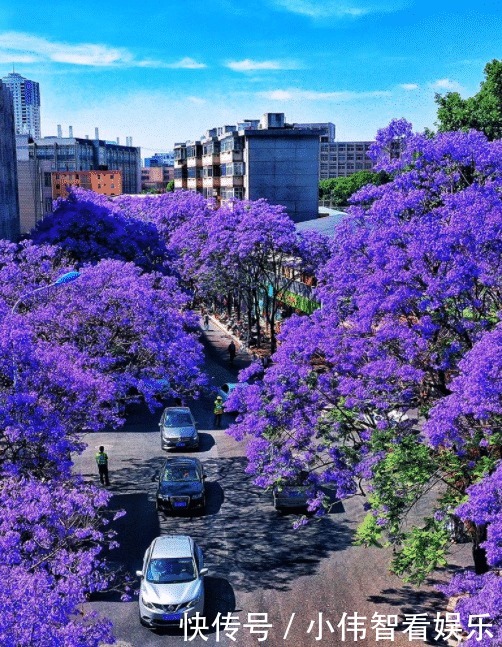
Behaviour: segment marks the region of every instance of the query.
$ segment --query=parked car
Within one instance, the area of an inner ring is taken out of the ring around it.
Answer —
[[[135,573],[141,578],[139,598],[139,618],[141,624],[152,628],[169,625],[179,626],[180,620],[185,613],[188,619],[198,613],[204,615],[204,577],[208,572],[203,563],[203,552],[191,537],[184,535],[165,535],[155,538],[145,553],[142,570]]]
[[[281,512],[287,510],[302,510],[306,511],[308,502],[308,496],[309,486],[303,485],[290,485],[275,486],[273,490],[273,501],[275,509]]]
[[[183,457],[171,457],[166,459],[164,464],[159,474],[156,496],[156,510],[173,513],[197,509],[202,510],[205,506],[205,486],[204,482],[205,476],[201,462],[197,458]]]
[[[225,406],[225,403],[231,393],[237,388],[241,388],[247,385],[247,382],[240,383],[225,383],[217,389],[217,395],[221,396],[224,404],[224,408],[227,413],[237,413],[236,411],[227,409]]]
[[[197,449],[199,445],[199,436],[196,427],[196,423],[188,407],[181,407],[167,407],[163,413],[159,425],[161,433],[161,445],[162,449],[167,450],[173,448],[188,448]]]

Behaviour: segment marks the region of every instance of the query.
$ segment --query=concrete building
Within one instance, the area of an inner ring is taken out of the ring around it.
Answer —
[[[166,191],[166,187],[169,182],[174,179],[174,170],[173,166],[153,166],[149,167],[143,167],[141,170],[141,185],[142,191],[151,191],[159,193],[163,193]]]
[[[265,197],[271,204],[280,204],[286,207],[287,212],[295,223],[317,217],[318,205],[319,131],[313,128],[296,128],[285,123],[284,113],[266,113],[261,120],[246,120],[236,125],[227,125],[209,130],[200,140],[175,144],[174,153],[175,164],[174,173],[175,188],[192,190],[223,203],[236,199],[254,200]]]
[[[14,241],[18,239],[20,232],[19,209],[17,182],[16,147],[14,114],[10,91],[0,82],[0,238]]]
[[[77,187],[112,197],[122,194],[122,181],[121,172],[116,170],[106,171],[101,170],[99,171],[83,171],[51,172],[52,196],[52,200],[68,196],[68,187]]]
[[[41,138],[40,117],[40,96],[39,83],[22,77],[19,73],[12,72],[2,79],[3,83],[8,87],[11,93],[12,97],[14,112],[16,134],[25,134],[35,138]]]
[[[89,181],[95,182],[96,190],[100,189],[97,174],[104,172],[120,174],[121,184],[121,193],[136,194],[140,192],[141,182],[141,148],[133,147],[131,138],[126,138],[127,146],[122,146],[115,142],[100,140],[98,130],[95,133],[95,139],[73,137],[72,127],[70,125],[70,137],[63,137],[59,126],[58,136],[35,139],[17,136],[17,155],[18,159],[20,212],[22,233],[30,231],[42,217],[52,212],[53,202],[53,173],[74,173],[96,171],[96,175],[89,175]],[[118,196],[118,187],[114,185],[113,189]]]

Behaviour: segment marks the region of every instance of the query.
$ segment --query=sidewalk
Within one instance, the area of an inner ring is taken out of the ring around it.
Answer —
[[[227,326],[216,317],[213,315],[209,315],[210,323],[210,327],[217,328],[228,337],[229,341],[233,340],[237,347],[238,351],[237,358],[240,353],[247,354],[249,361],[254,361],[254,359],[259,359],[265,356],[270,358],[271,353],[270,350],[270,343],[264,342],[262,340],[261,348],[253,347],[243,350],[244,346],[243,340],[231,332]],[[203,328],[203,321],[201,318],[201,328]]]
[[[238,372],[250,365],[252,360],[252,356],[247,350],[243,350],[241,341],[220,322],[210,315],[209,330],[204,330],[203,319],[201,315],[200,322],[200,326],[206,351],[206,371],[212,376],[214,386],[220,386],[227,382],[234,383],[238,381]],[[237,353],[233,363],[234,364],[230,364],[228,346],[233,340],[237,348]]]

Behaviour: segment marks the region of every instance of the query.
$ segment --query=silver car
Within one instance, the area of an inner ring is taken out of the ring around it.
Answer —
[[[185,615],[188,620],[198,612],[202,616],[204,612],[204,577],[209,570],[203,566],[203,552],[190,536],[182,535],[165,535],[155,539],[146,551],[142,570],[135,573],[141,578],[139,598],[139,617],[141,625],[150,627],[169,626],[180,626],[180,621]]]
[[[197,449],[199,445],[199,436],[196,427],[196,423],[188,407],[183,407],[169,407],[164,410],[159,424],[161,435],[161,446],[163,450],[175,448],[188,448]]]

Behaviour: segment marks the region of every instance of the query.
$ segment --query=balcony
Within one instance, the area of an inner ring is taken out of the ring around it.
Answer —
[[[203,187],[206,188],[215,188],[220,187],[220,177],[206,177],[204,178],[203,179]]]
[[[243,176],[226,176],[222,177],[221,176],[221,180],[220,187],[242,187],[244,184],[244,180]]]
[[[222,151],[220,154],[220,163],[243,162],[243,151],[234,151],[230,150],[228,151]]]
[[[203,182],[202,178],[188,178],[187,181],[186,187],[190,190],[202,189],[203,183]]]
[[[186,164],[188,168],[201,167],[202,165],[202,158],[200,157],[191,157],[187,158]]]
[[[202,162],[203,166],[209,166],[216,165],[220,163],[220,154],[218,153],[213,153],[211,154],[207,154],[202,156]]]

